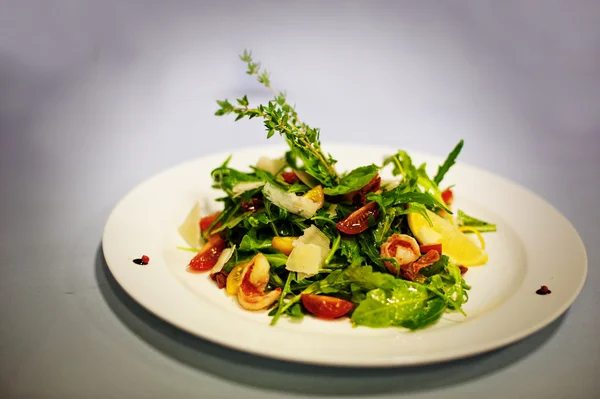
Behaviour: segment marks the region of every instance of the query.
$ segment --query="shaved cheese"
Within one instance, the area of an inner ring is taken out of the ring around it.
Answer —
[[[328,237],[314,225],[312,225],[304,231],[304,234],[300,237],[293,244],[295,248],[304,244],[313,244],[317,246],[321,249],[321,263],[324,261],[328,254],[330,249],[330,241]]]
[[[193,248],[200,248],[202,244],[201,236],[200,227],[199,223],[202,216],[200,203],[201,202],[197,201],[187,215],[184,221],[181,225],[178,230],[183,239]]]
[[[300,243],[300,245],[295,247],[289,255],[286,265],[287,270],[299,273],[303,273],[303,278],[315,275],[319,272],[319,268],[322,262],[322,249],[318,246],[314,244],[306,244]],[[300,275],[298,277],[300,280]]]
[[[297,215],[307,218],[312,218],[321,205],[310,200],[310,199],[298,196],[294,193],[289,193],[270,183],[266,183],[263,189],[263,193],[268,200],[272,202],[277,206]]]
[[[293,170],[296,175],[303,183],[312,188],[318,185],[319,181],[312,176],[305,172],[300,170]]]
[[[258,181],[254,182],[246,182],[240,183],[236,185],[232,188],[233,194],[234,192],[234,197],[236,197],[247,191],[249,191],[263,186],[265,183],[261,181]]]
[[[330,239],[314,225],[306,229],[301,237],[294,241],[293,245],[294,247],[289,256],[286,265],[287,270],[297,272],[297,276],[298,280],[312,276],[318,273],[321,266],[329,253]]]
[[[285,158],[272,159],[267,157],[262,156],[258,161],[255,168],[266,171],[274,175],[278,172],[284,167],[286,163]]]
[[[211,270],[211,274],[217,273],[221,271],[226,263],[227,263],[234,253],[236,246],[234,245],[233,247],[229,247],[224,249],[218,259],[217,262]]]

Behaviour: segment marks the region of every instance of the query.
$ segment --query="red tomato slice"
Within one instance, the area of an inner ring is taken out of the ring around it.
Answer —
[[[427,253],[431,250],[433,250],[437,251],[441,256],[442,252],[442,244],[440,243],[433,243],[435,244],[421,245],[420,246],[420,251],[422,254],[426,254]]]
[[[354,308],[354,304],[349,301],[334,297],[321,295],[309,294],[303,294],[301,298],[303,305],[310,313],[321,319],[335,319],[343,316],[350,312]]]
[[[447,205],[451,205],[454,199],[452,190],[449,188],[445,190],[441,193],[441,195],[443,200]]]
[[[366,185],[362,188],[360,190],[361,193],[367,194],[371,192],[374,192],[380,189],[381,181],[381,177],[377,173],[374,178]]]
[[[226,247],[226,242],[218,235],[213,235],[200,251],[190,262],[188,266],[188,270],[193,271],[207,271],[213,268],[225,247]]]
[[[292,184],[298,181],[298,177],[294,171],[287,171],[282,173],[282,177],[286,183],[291,184]]]
[[[241,208],[245,210],[244,211],[248,212],[249,211],[254,212],[256,211],[263,206],[263,200],[262,200],[258,198],[253,198],[249,201],[244,199],[241,203]]]
[[[343,220],[336,224],[337,229],[343,233],[352,235],[361,233],[362,232],[369,228],[369,220],[371,215],[375,220],[378,216],[378,206],[376,202],[370,202],[352,213]]]
[[[381,183],[381,177],[377,174],[370,182],[359,190],[351,192],[347,194],[343,195],[343,199],[358,204],[364,205],[366,202],[366,194],[373,192],[375,192],[380,189]]]
[[[210,226],[219,215],[222,212],[218,211],[212,214],[205,217],[201,218],[200,223],[200,229],[203,234]],[[219,227],[220,223],[219,223],[213,228],[215,228]]]

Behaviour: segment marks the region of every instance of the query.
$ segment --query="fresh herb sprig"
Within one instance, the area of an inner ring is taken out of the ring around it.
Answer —
[[[266,69],[261,69],[261,65],[253,60],[251,52],[246,50],[240,55],[240,59],[247,64],[248,69],[246,73],[257,77],[257,81],[272,91],[275,96],[267,105],[259,105],[254,108],[250,107],[247,96],[236,99],[237,105],[233,104],[226,99],[217,101],[220,108],[214,114],[220,116],[232,113],[236,115],[235,121],[245,118],[251,119],[257,117],[264,119],[264,125],[267,130],[267,139],[278,133],[284,137],[294,155],[302,161],[305,172],[312,176],[326,187],[332,187],[338,185],[339,177],[335,169],[335,161],[330,154],[325,154],[321,148],[320,137],[320,130],[309,126],[300,120],[294,107],[288,103],[285,94],[274,89],[271,83],[269,74]]]

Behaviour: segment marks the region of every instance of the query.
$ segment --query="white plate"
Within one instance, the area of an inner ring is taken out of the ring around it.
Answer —
[[[456,184],[454,209],[460,209],[497,224],[499,232],[486,234],[490,261],[484,267],[471,268],[465,277],[472,288],[469,301],[464,308],[468,316],[449,314],[431,328],[414,332],[393,328],[382,329],[352,328],[347,319],[329,322],[306,317],[301,323],[282,320],[274,327],[270,327],[267,314],[244,311],[209,279],[208,274],[189,274],[184,270],[192,254],[175,248],[185,244],[176,230],[196,200],[205,200],[209,211],[219,209],[213,200],[221,194],[211,188],[210,171],[221,164],[229,154],[217,154],[174,167],[142,183],[121,200],[108,219],[103,236],[103,250],[108,265],[116,280],[141,305],[161,318],[190,333],[229,347],[256,354],[293,361],[344,366],[386,366],[423,364],[470,356],[506,345],[538,331],[562,314],[572,303],[582,288],[587,272],[587,261],[584,247],[577,233],[567,220],[548,204],[528,190],[496,175],[457,162],[446,177],[444,184]],[[325,147],[338,161],[338,171],[373,162],[381,163],[382,157],[395,150],[361,145],[329,145]],[[282,155],[283,147],[262,147],[233,152],[231,166],[245,170],[262,155],[275,157]],[[430,168],[435,169],[442,159],[411,153],[415,162],[427,161]],[[140,267],[131,261],[144,253],[151,257],[150,265]],[[552,293],[542,297],[534,292],[542,285],[548,285]]]

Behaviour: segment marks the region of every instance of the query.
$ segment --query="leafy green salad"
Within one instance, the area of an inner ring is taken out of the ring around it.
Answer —
[[[230,168],[230,157],[212,172],[213,187],[221,191],[222,211],[204,215],[199,203],[192,208],[178,230],[195,253],[188,266],[189,272],[207,272],[224,294],[234,297],[243,310],[268,312],[273,326],[282,317],[292,318],[349,319],[354,326],[381,327],[401,327],[414,330],[433,325],[446,312],[463,312],[462,307],[468,300],[470,287],[462,277],[469,267],[484,265],[488,259],[481,233],[496,231],[495,225],[470,216],[459,210],[456,214],[452,211],[453,187],[442,187],[444,176],[454,164],[463,146],[461,140],[431,178],[425,164],[415,165],[408,153],[401,150],[382,159],[380,164],[367,164],[349,171],[336,171],[336,160],[321,148],[320,131],[304,123],[282,93],[273,88],[268,73],[245,51],[240,57],[247,67],[247,72],[273,92],[274,98],[265,105],[251,106],[245,94],[233,103],[227,100],[218,101],[217,116],[233,114],[236,120],[261,118],[269,139],[276,134],[283,137],[289,148],[276,159],[262,157],[245,171]],[[385,180],[380,177],[386,168],[392,178]]]

